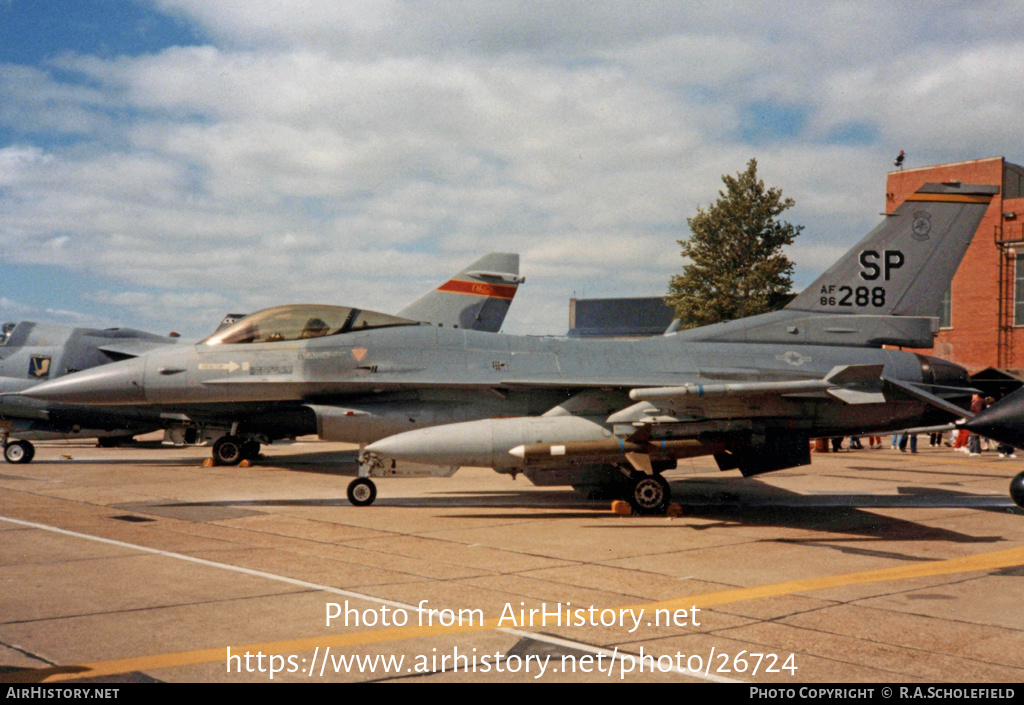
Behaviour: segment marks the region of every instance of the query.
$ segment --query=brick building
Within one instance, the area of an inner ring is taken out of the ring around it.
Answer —
[[[889,172],[886,187],[886,211],[891,212],[924,183],[950,181],[1000,186],[1000,192],[992,201],[955,276],[939,316],[941,325],[932,349],[916,351],[950,360],[967,368],[979,386],[996,395],[1020,385],[1024,378],[1024,168],[1000,157]]]

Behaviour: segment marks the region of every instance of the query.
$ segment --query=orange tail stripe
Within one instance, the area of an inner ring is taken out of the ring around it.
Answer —
[[[495,285],[479,282],[456,280],[451,280],[438,287],[437,291],[505,299],[512,300],[517,290],[517,286],[509,285]]]

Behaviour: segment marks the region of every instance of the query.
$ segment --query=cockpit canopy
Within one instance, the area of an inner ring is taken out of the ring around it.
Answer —
[[[307,339],[378,328],[409,325],[418,325],[418,322],[382,313],[347,307],[299,304],[275,307],[251,314],[226,327],[220,329],[200,343],[207,345],[266,343]]]
[[[0,346],[6,345],[8,339],[10,334],[18,324],[14,322],[5,322],[0,327]]]

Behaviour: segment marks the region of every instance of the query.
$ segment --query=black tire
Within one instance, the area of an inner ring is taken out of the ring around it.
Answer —
[[[668,482],[659,475],[644,475],[634,482],[628,495],[627,500],[632,507],[635,515],[656,515],[665,513],[671,498],[671,490]]]
[[[242,444],[241,440],[237,437],[228,435],[220,438],[213,444],[213,460],[216,465],[223,465],[230,466],[237,465],[243,459]]]
[[[259,456],[261,447],[260,443],[254,440],[247,440],[241,446],[241,455],[243,460],[253,461],[257,460]]]
[[[376,488],[374,483],[369,478],[355,478],[349,485],[347,489],[347,497],[351,504],[355,506],[367,506],[373,503],[376,497]]]
[[[29,441],[20,440],[6,443],[4,446],[4,457],[7,462],[17,464],[22,464],[29,463],[33,459],[35,450],[33,445]]]
[[[1019,507],[1024,508],[1024,472],[1021,472],[1013,478],[1010,484],[1010,495],[1013,500]]]

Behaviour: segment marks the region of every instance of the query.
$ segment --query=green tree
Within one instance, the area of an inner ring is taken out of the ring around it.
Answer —
[[[682,248],[682,256],[690,260],[680,275],[673,275],[665,301],[675,309],[683,329],[754,315],[781,308],[791,297],[793,263],[780,250],[791,243],[804,227],[778,220],[778,216],[795,203],[790,198],[783,199],[780,189],[768,188],[757,177],[757,161],[751,158],[744,173],[722,177],[725,187],[716,203],[706,210],[699,208],[696,215],[687,221],[692,233],[691,239],[678,241]]]

